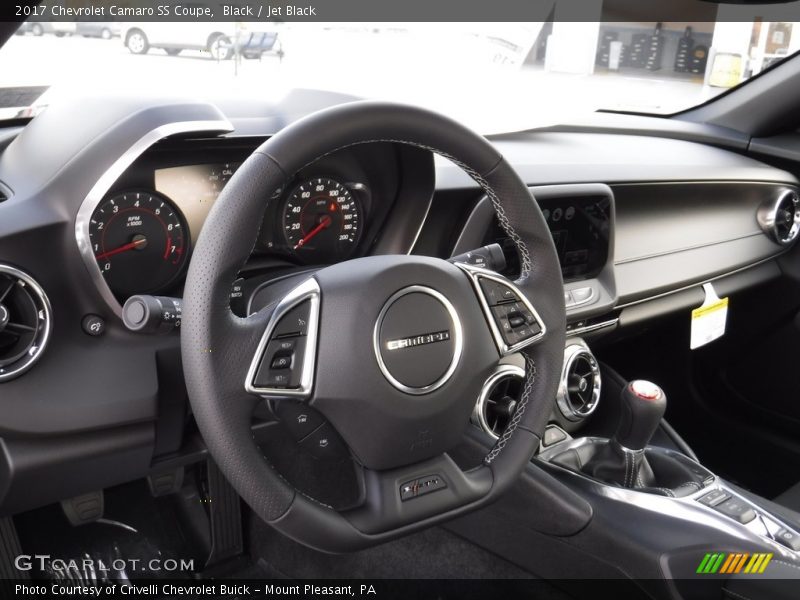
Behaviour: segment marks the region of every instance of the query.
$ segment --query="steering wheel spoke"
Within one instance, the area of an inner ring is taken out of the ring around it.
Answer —
[[[526,295],[515,283],[493,271],[467,263],[458,262],[454,263],[465,272],[470,279],[499,352],[503,356],[515,353],[542,340],[546,334],[546,325]]]

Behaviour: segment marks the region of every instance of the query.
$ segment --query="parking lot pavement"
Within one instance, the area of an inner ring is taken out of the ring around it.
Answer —
[[[168,56],[163,50],[153,49],[146,55],[131,55],[119,38],[110,40],[51,36],[14,36],[0,51],[0,82],[2,86],[51,85],[50,97],[60,94],[92,93],[99,90],[130,94],[172,94],[212,98],[222,95],[252,98],[277,99],[293,88],[314,88],[372,98],[414,103],[441,111],[484,132],[513,130],[556,122],[572,116],[602,108],[648,112],[673,112],[702,101],[715,92],[696,82],[648,73],[582,76],[548,73],[537,67],[520,67],[493,63],[488,43],[459,33],[425,33],[352,31],[345,28],[329,29],[318,26],[296,26],[282,31],[280,37],[285,53],[283,59],[267,54],[260,60],[214,61],[206,51],[184,51],[178,56]]]

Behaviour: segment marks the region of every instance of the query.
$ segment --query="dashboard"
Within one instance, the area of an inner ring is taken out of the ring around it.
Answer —
[[[29,294],[13,301],[38,335],[17,336],[0,330],[0,442],[4,450],[0,468],[15,476],[0,479],[0,508],[9,512],[138,478],[193,448],[177,333],[142,335],[127,331],[120,318],[122,304],[132,293],[180,297],[191,254],[207,216],[242,162],[270,135],[300,115],[293,107],[143,98],[88,98],[54,104],[24,127],[0,131],[0,267],[0,291],[23,272]],[[625,133],[568,130],[525,132],[491,139],[531,189],[546,218],[561,261],[569,334],[583,337],[609,335],[661,315],[701,305],[704,283],[712,282],[720,298],[781,277],[781,257],[792,252],[798,212],[797,179],[792,173],[730,150],[691,141]],[[264,283],[360,256],[413,253],[446,258],[492,243],[511,248],[482,189],[452,163],[433,158],[429,152],[387,141],[344,149],[311,163],[265,198],[260,233],[232,291],[245,307],[257,302]],[[30,361],[20,372],[7,359],[23,338]],[[508,275],[519,269],[512,252],[507,252]]]

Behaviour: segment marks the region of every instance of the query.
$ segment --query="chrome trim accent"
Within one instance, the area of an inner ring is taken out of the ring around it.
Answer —
[[[609,320],[579,328],[568,329],[566,333],[568,339],[577,336],[592,332],[601,329],[614,326],[619,322],[619,318],[614,318]]]
[[[40,304],[37,311],[39,320],[44,322],[41,332],[36,334],[39,338],[39,343],[28,351],[28,355],[22,362],[21,366],[0,373],[0,382],[8,381],[28,371],[41,357],[49,341],[52,331],[52,307],[45,291],[33,277],[17,268],[4,264],[0,264],[0,273],[4,273],[21,281],[36,295]]]
[[[279,398],[292,397],[307,398],[313,390],[314,376],[319,326],[320,302],[320,288],[315,278],[311,277],[293,289],[278,303],[260,340],[246,376],[245,389],[248,393],[260,395],[265,398]],[[302,360],[299,388],[280,388],[256,387],[254,381],[260,364],[272,334],[280,319],[290,310],[305,300],[310,300],[309,320],[304,353]]]
[[[390,384],[399,390],[412,395],[422,395],[433,391],[441,387],[451,378],[459,363],[463,352],[463,328],[459,317],[452,303],[443,295],[430,287],[418,285],[412,285],[395,292],[384,304],[376,320],[373,332],[373,348],[378,365],[384,376]],[[454,351],[452,360],[446,372],[437,380],[429,385],[417,388],[408,386],[400,382],[392,376],[385,364],[381,354],[380,328],[387,311],[396,300],[410,293],[423,293],[431,296],[440,302],[447,311],[453,323],[452,339],[454,343]]]
[[[465,263],[455,262],[455,266],[459,267],[468,275],[490,328],[494,339],[501,356],[510,355],[542,339],[546,334],[546,325],[536,310],[526,296],[513,282],[493,271]],[[500,283],[512,289],[522,302],[531,312],[542,329],[539,333],[510,347],[506,344],[496,323],[490,306],[485,297],[478,278],[483,277]]]
[[[757,518],[746,524],[742,524],[697,501],[701,497],[716,488],[720,489],[754,508],[758,516],[766,516],[775,529],[784,528],[799,534],[796,530],[755,502],[742,496],[712,472],[713,480],[701,489],[687,496],[677,497],[664,496],[627,488],[609,485],[557,464],[548,461],[554,456],[568,450],[599,442],[607,442],[607,438],[588,437],[563,441],[548,448],[533,459],[557,472],[566,474],[583,489],[612,500],[622,502],[678,519],[714,528],[743,541],[767,542],[776,553],[793,560],[800,560],[800,554],[775,541],[769,527],[760,525],[761,520]],[[679,452],[663,448],[648,446],[647,450],[678,457],[682,460],[695,463],[708,472],[700,463]]]
[[[482,430],[495,440],[499,439],[499,436],[493,432],[486,421],[485,406],[487,400],[494,387],[503,379],[509,377],[514,377],[521,380],[525,380],[525,370],[517,365],[504,363],[497,366],[493,372],[487,379],[482,386],[478,399],[473,410],[472,421],[478,425]]]
[[[595,411],[599,403],[601,388],[601,377],[599,365],[596,359],[586,343],[582,339],[567,345],[564,352],[564,362],[556,398],[556,402],[560,412],[568,421],[575,422],[583,420]],[[593,378],[592,383],[592,399],[586,410],[581,411],[574,408],[569,400],[568,381],[570,371],[576,360],[581,357],[586,357],[591,369]]]
[[[78,248],[84,263],[92,279],[106,303],[119,318],[122,314],[122,307],[110,289],[98,266],[93,254],[89,237],[89,222],[94,211],[117,180],[133,162],[155,143],[169,136],[183,133],[202,132],[231,132],[235,128],[226,120],[209,120],[205,121],[187,121],[170,123],[157,127],[146,134],[125,151],[103,174],[93,186],[83,201],[78,211],[75,222],[75,234]]]
[[[781,245],[786,246],[794,242],[800,232],[800,198],[795,190],[791,189],[786,189],[774,201],[763,204],[757,211],[757,220],[763,231],[777,243]],[[776,215],[779,208],[786,200],[792,201],[794,208],[793,224],[787,236],[783,238],[779,237],[776,221]]]

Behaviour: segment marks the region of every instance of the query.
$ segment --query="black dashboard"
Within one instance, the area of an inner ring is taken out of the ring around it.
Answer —
[[[145,336],[127,330],[120,319],[121,305],[130,294],[147,293],[180,296],[187,263],[206,216],[235,168],[270,135],[298,116],[287,106],[262,106],[252,114],[240,106],[153,98],[89,98],[55,104],[24,127],[0,132],[0,264],[25,273],[49,302],[49,311],[28,312],[47,325],[47,335],[35,345],[35,364],[0,380],[2,470],[12,475],[0,479],[0,507],[6,513],[137,478],[198,450],[191,426],[181,368],[178,333]],[[793,174],[732,151],[697,142],[623,133],[572,130],[525,132],[491,139],[530,187],[545,214],[561,259],[569,335],[601,336],[662,314],[698,306],[703,300],[702,284],[711,281],[722,296],[781,276],[778,260],[789,248],[758,215],[774,213],[799,184]],[[359,256],[414,253],[447,258],[492,242],[510,247],[481,188],[452,163],[433,158],[428,151],[384,141],[345,149],[308,165],[265,199],[260,237],[233,287],[246,308],[266,281]],[[87,317],[103,324],[97,331],[86,327]],[[0,352],[16,344],[0,336]],[[14,270],[0,273],[0,283],[14,278]],[[509,275],[517,267],[508,252]]]

